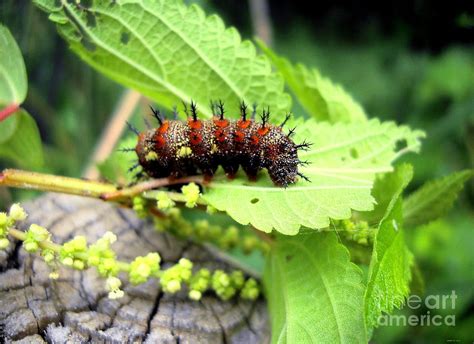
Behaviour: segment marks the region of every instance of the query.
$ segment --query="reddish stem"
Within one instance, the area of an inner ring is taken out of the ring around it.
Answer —
[[[15,113],[19,108],[19,104],[11,104],[1,110],[0,111],[0,121],[2,121],[9,117],[11,115]]]
[[[156,179],[152,179],[148,181],[140,183],[130,187],[115,191],[104,193],[99,197],[106,201],[114,201],[123,198],[130,198],[139,194],[143,192],[151,190],[160,187],[176,184],[183,184],[193,182],[199,183],[203,183],[203,178],[200,176],[190,176],[176,179],[164,178]]]

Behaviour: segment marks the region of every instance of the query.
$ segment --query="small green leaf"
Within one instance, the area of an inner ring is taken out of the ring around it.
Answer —
[[[362,271],[350,261],[347,249],[337,241],[336,233],[329,232],[291,237],[279,237],[276,244],[271,251],[265,268],[264,279],[271,317],[272,331],[272,343],[366,343],[366,333],[363,318],[363,296]]]
[[[394,174],[393,180],[398,186],[392,196],[392,200],[389,204],[384,217],[380,223],[378,229],[374,242],[374,246],[371,260],[369,268],[368,283],[365,295],[365,313],[366,323],[369,333],[377,325],[379,316],[384,312],[391,313],[395,307],[399,308],[404,302],[409,293],[409,285],[411,278],[411,266],[413,262],[413,256],[405,244],[403,231],[402,202],[401,194],[411,180],[413,175],[413,171],[411,165],[403,164],[398,167]]]
[[[369,212],[364,212],[360,214],[362,219],[370,223],[377,224],[380,222],[385,215],[388,207],[392,201],[394,193],[396,194],[400,186],[400,176],[396,173],[389,173],[377,175],[372,191],[372,195],[375,199],[376,203],[373,210]]]
[[[3,126],[3,121],[0,125],[0,136],[7,131],[11,133],[7,140],[2,141],[0,144],[0,156],[11,160],[17,163],[20,167],[28,169],[37,169],[43,165],[43,153],[41,139],[35,120],[23,109],[20,109],[6,120],[9,122],[8,129]]]
[[[122,140],[119,144],[117,149],[104,161],[98,164],[97,166],[102,176],[103,177],[110,181],[124,185],[134,181],[134,172],[127,172],[137,161],[136,153],[134,151],[130,152],[122,151],[120,150],[134,148],[137,143],[137,139],[136,136],[131,136]]]
[[[235,29],[226,27],[217,15],[208,16],[196,5],[186,6],[180,1],[137,1],[94,1],[86,8],[74,2],[63,0],[35,0],[36,4],[49,14],[49,18],[56,23],[59,32],[67,41],[74,52],[96,69],[119,83],[137,90],[167,108],[193,99],[204,116],[212,116],[209,104],[210,100],[223,99],[230,116],[239,116],[239,102],[243,100],[250,104],[256,103],[261,106],[270,106],[271,110],[282,117],[291,105],[291,97],[283,91],[284,83],[280,76],[272,72],[270,63],[265,56],[257,56],[255,46],[248,41],[243,41]]]
[[[403,204],[404,221],[406,227],[415,227],[424,224],[426,224],[443,216],[451,209],[460,192],[463,188],[465,182],[474,176],[474,170],[463,170],[441,178],[430,181],[425,184],[406,199]]]
[[[329,218],[344,219],[351,217],[351,209],[362,211],[372,210],[374,201],[370,193],[376,173],[392,171],[391,163],[402,154],[411,151],[418,151],[420,144],[419,140],[424,134],[419,131],[413,131],[405,126],[397,126],[393,123],[380,123],[377,119],[361,123],[341,123],[334,125],[324,122],[310,120],[298,127],[295,142],[299,143],[306,139],[313,143],[312,150],[298,153],[300,160],[309,160],[309,165],[300,167],[300,171],[309,177],[310,182],[301,180],[285,189],[274,186],[267,176],[262,175],[257,182],[249,182],[244,177],[231,181],[226,180],[222,182],[215,180],[205,189],[204,199],[218,210],[225,211],[240,224],[251,224],[258,229],[267,232],[275,229],[284,234],[295,235],[301,226],[312,228],[323,228],[329,226]],[[402,142],[404,147],[396,146]]]
[[[14,135],[17,128],[18,121],[18,117],[16,116],[8,116],[7,118],[2,121],[0,121],[0,144],[1,144],[7,141]]]
[[[333,83],[328,79],[322,76],[317,69],[310,69],[301,64],[293,65],[286,59],[279,56],[261,41],[257,41],[258,45],[271,60],[281,74],[300,103],[309,114],[319,120],[329,121],[333,123],[340,122],[365,121],[367,117],[363,109],[341,86]]]
[[[20,50],[12,35],[6,27],[0,25],[0,106],[3,106],[13,104],[21,104],[25,99],[27,91],[27,82],[26,71],[22,55]]]

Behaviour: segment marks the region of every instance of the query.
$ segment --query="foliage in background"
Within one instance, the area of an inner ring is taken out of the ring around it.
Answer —
[[[43,155],[40,138],[36,123],[24,109],[19,109],[20,104],[22,104],[25,99],[27,91],[27,80],[24,62],[18,46],[8,29],[0,24],[0,110],[2,110],[0,117],[2,124],[0,127],[0,157],[6,158],[26,168],[37,169],[43,164]]]
[[[342,78],[335,77],[335,80],[341,81],[345,84],[349,86],[348,89],[355,88],[352,92],[367,105],[368,113],[375,115],[394,114],[398,120],[403,120],[411,111],[410,107],[415,110],[412,118],[408,118],[408,122],[414,123],[425,128],[424,121],[431,116],[430,111],[440,111],[438,102],[441,97],[449,99],[449,106],[444,106],[448,111],[448,120],[442,121],[437,121],[429,127],[428,132],[434,131],[434,140],[432,135],[428,140],[437,144],[432,144],[432,152],[430,152],[430,146],[428,143],[428,152],[419,159],[422,163],[415,163],[415,175],[419,178],[417,184],[421,181],[420,174],[423,179],[428,176],[439,175],[439,172],[445,172],[468,166],[448,165],[453,162],[459,157],[463,158],[456,160],[466,163],[465,158],[466,154],[463,155],[463,149],[455,149],[456,153],[450,154],[454,147],[459,146],[449,144],[455,140],[462,141],[466,137],[458,134],[458,130],[463,127],[465,123],[469,123],[469,119],[468,115],[472,113],[472,85],[467,82],[463,82],[458,85],[454,82],[447,82],[448,87],[444,85],[443,78],[453,78],[449,80],[456,80],[456,68],[451,66],[464,66],[466,70],[472,71],[472,63],[470,64],[468,59],[458,56],[470,56],[468,52],[463,51],[459,54],[446,54],[438,59],[434,59],[433,63],[426,61],[427,57],[411,56],[404,52],[394,58],[396,62],[393,68],[390,72],[385,74],[382,63],[384,54],[394,49],[390,47],[385,51],[382,49],[377,51],[375,49],[364,51],[360,49],[354,53],[354,47],[343,47],[337,52],[338,47],[332,51],[327,49],[319,57],[324,56],[326,63],[319,63],[317,58],[310,61],[309,65],[317,65],[321,71],[325,71],[329,60],[332,64],[335,71],[339,67],[339,76]],[[315,317],[321,321],[321,316],[316,313],[308,314],[304,312],[306,304],[301,305],[298,298],[295,299],[293,293],[284,293],[282,296],[277,294],[283,290],[286,290],[287,284],[294,282],[286,278],[285,274],[279,274],[276,272],[275,277],[271,279],[272,282],[279,278],[283,287],[278,290],[271,289],[269,293],[270,303],[270,308],[272,312],[274,328],[283,329],[277,333],[282,334],[290,341],[295,338],[300,338],[301,333],[297,324],[300,320],[304,323],[313,323]],[[391,191],[384,196],[388,198],[385,206],[390,208],[389,213],[385,213],[384,220],[380,224],[379,233],[385,233],[385,235],[380,234],[375,240],[382,242],[387,241],[395,241],[399,244],[404,242],[400,238],[401,234],[396,237],[390,237],[393,225],[390,220],[396,220],[397,226],[402,231],[403,223],[400,212],[401,210],[401,200],[399,199],[403,182],[399,187],[387,188]],[[337,89],[329,81],[329,87],[325,87],[328,81],[320,77],[318,73],[313,71],[311,75],[305,67],[299,67],[301,74],[306,80],[310,74],[313,80],[300,84],[305,86],[303,90],[296,90],[290,86],[289,76],[285,77],[293,93],[299,97],[301,104],[305,104],[303,96],[319,90],[319,95],[324,95],[328,88],[331,89],[330,96],[336,95]],[[455,192],[471,172],[465,171],[462,178],[457,178],[453,176],[446,177],[444,184],[447,182],[451,187],[446,187],[438,199],[450,198],[449,196],[458,192]],[[388,274],[398,263],[383,259],[387,253],[376,249],[372,257],[371,267],[371,271],[376,270],[375,266],[380,262],[380,268],[385,268]],[[292,258],[284,257],[285,261],[282,255],[288,248],[283,245],[273,250],[270,256],[279,257],[274,259],[277,270],[286,264],[292,265]],[[329,324],[337,324],[339,320],[344,321],[351,319],[354,314],[344,314],[336,311],[335,318],[325,319],[323,324],[326,329]],[[285,314],[283,307],[304,307],[296,309],[306,316],[296,319],[290,315],[293,314],[290,310],[288,318],[275,318],[276,314]],[[447,163],[432,163],[439,162],[440,156],[437,152],[439,148],[439,143],[443,140],[447,140],[448,149],[443,152],[444,156],[454,156],[450,159],[447,159]],[[343,322],[341,327],[344,338],[350,338],[346,329],[350,329],[349,325],[352,326],[359,326],[359,330],[357,334],[363,335],[364,331],[361,330],[360,323],[350,323]],[[418,240],[422,243],[427,241],[429,246],[435,244],[431,241],[431,237],[426,236]],[[377,228],[377,224],[381,219],[376,214],[372,214],[373,225]],[[425,75],[419,75],[416,69],[420,66],[428,71]],[[347,56],[349,53],[340,54],[345,48],[349,52],[351,57],[351,63],[347,64]],[[411,254],[408,252],[403,260],[402,265],[411,262],[409,258]],[[329,299],[331,299],[331,293],[338,291],[325,289],[322,294],[327,294]],[[379,290],[381,294],[395,295],[392,290]],[[385,306],[384,309],[391,309],[400,300],[394,300],[396,301]],[[409,276],[399,276],[400,282],[405,283],[409,280]],[[328,271],[323,270],[318,273],[314,274],[315,278],[321,277]],[[343,78],[358,80],[358,82],[344,82]],[[337,58],[333,61],[336,56],[345,56],[343,60],[338,63]],[[397,92],[393,85],[396,84],[396,79],[400,88],[400,92]],[[400,295],[406,295],[406,288],[402,286]],[[408,249],[402,244],[398,249],[404,252]],[[445,232],[452,230],[448,225],[444,225]],[[316,107],[311,105],[306,105],[306,109],[315,109]],[[373,277],[373,282],[368,281],[373,285],[377,283],[377,278]],[[364,59],[368,57],[374,63],[368,63]],[[322,298],[322,309],[327,306]],[[415,253],[420,252],[420,247],[414,249]],[[332,112],[327,110],[323,116],[326,116]],[[388,209],[381,209],[382,216]],[[343,96],[353,101],[350,97],[348,98],[344,92],[342,92]],[[366,99],[359,96],[365,92]],[[283,305],[279,301],[284,300],[288,302]],[[56,21],[62,18],[57,16],[53,18]],[[83,46],[77,43],[77,48],[81,49]],[[358,62],[358,58],[364,60],[364,63]],[[308,245],[312,245],[311,240],[307,240]],[[82,53],[88,55],[87,51],[81,50]],[[375,190],[373,196],[378,200]],[[343,174],[341,177],[346,178],[349,176]],[[373,271],[370,276],[377,276]],[[404,77],[408,77],[412,79],[403,80]],[[422,165],[430,167],[429,171]],[[338,253],[338,249],[333,247],[334,251]],[[196,13],[199,14],[199,10],[192,10]],[[98,25],[91,23],[86,23],[87,25]],[[285,75],[284,71],[279,67],[283,75]],[[199,20],[202,24],[202,14]],[[294,48],[293,51],[303,51]],[[273,298],[272,292],[277,293]],[[462,80],[469,80],[467,79],[462,76]],[[311,115],[311,110],[308,110],[308,114]],[[377,105],[379,109],[373,110]],[[443,263],[439,262],[438,268]],[[326,276],[331,280],[331,275]],[[357,297],[357,292],[352,296]],[[374,69],[379,73],[373,73]],[[312,236],[322,235],[320,234],[314,234]],[[305,287],[303,284],[298,287]],[[362,85],[362,87],[357,87],[357,85]],[[164,105],[169,107],[169,103]],[[411,200],[409,198],[405,204]],[[381,231],[381,227],[386,229]],[[343,257],[342,250],[340,256]],[[465,254],[470,254],[467,250]],[[394,180],[397,174],[394,174]],[[428,220],[425,218],[422,222]],[[328,75],[332,75],[329,71]],[[340,114],[336,117],[340,118]],[[411,218],[414,218],[412,213]]]

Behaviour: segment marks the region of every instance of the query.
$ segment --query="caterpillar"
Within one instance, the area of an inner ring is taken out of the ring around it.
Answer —
[[[241,165],[249,180],[256,181],[259,170],[266,169],[270,178],[276,186],[285,187],[297,181],[298,177],[309,179],[298,171],[298,166],[305,163],[298,158],[298,150],[307,150],[311,145],[306,142],[295,144],[291,138],[294,132],[294,127],[287,135],[281,130],[291,116],[287,114],[282,124],[278,126],[269,123],[269,109],[263,111],[260,122],[255,121],[256,109],[255,105],[249,118],[247,111],[247,106],[243,101],[240,106],[240,119],[234,120],[225,118],[224,104],[220,101],[217,103],[211,102],[211,107],[213,114],[213,119],[203,120],[198,118],[196,104],[191,101],[189,114],[185,103],[185,112],[187,116],[187,121],[178,120],[176,107],[174,113],[174,120],[166,119],[160,111],[151,108],[153,115],[160,126],[140,132],[128,123],[130,128],[137,134],[138,138],[136,146],[126,150],[136,152],[139,161],[131,169],[141,166],[142,172],[153,178],[178,178],[197,174],[199,172],[204,175],[205,180],[209,181],[214,175],[218,166],[222,166],[228,178],[233,179]]]

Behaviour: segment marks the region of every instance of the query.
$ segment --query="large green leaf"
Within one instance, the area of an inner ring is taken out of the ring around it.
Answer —
[[[2,140],[0,143],[0,157],[6,158],[12,160],[20,166],[27,169],[37,169],[43,165],[43,155],[41,139],[36,123],[32,117],[24,110],[21,109],[0,124],[0,137],[2,137],[5,132],[11,133],[6,140]],[[8,128],[4,126],[4,122],[8,122]]]
[[[290,107],[291,99],[283,90],[283,80],[277,74],[272,72],[270,63],[265,56],[257,56],[254,45],[247,41],[242,42],[238,33],[234,28],[226,29],[221,19],[215,15],[207,17],[197,5],[186,6],[180,1],[161,0],[98,1],[90,1],[88,6],[65,0],[35,0],[36,4],[50,14],[49,18],[56,23],[60,33],[69,43],[74,52],[96,69],[118,82],[135,89],[159,103],[169,108],[184,101],[188,102],[191,98],[196,101],[201,112],[209,118],[211,114],[209,103],[210,99],[221,99],[226,103],[229,114],[238,114],[240,100],[270,107],[273,112],[283,115]]]
[[[344,219],[351,217],[351,209],[362,211],[372,210],[374,201],[371,192],[375,173],[392,171],[391,163],[402,154],[411,151],[418,151],[420,144],[419,140],[424,134],[419,131],[413,131],[405,126],[397,126],[392,122],[380,123],[377,119],[361,123],[340,124],[332,125],[326,122],[318,122],[311,120],[300,126],[294,141],[300,142],[306,139],[313,143],[312,150],[298,154],[300,159],[310,161],[309,165],[299,169],[310,178],[311,182],[301,180],[286,189],[275,187],[268,178],[263,176],[255,183],[246,181],[244,177],[231,181],[213,181],[205,190],[204,199],[217,209],[225,211],[238,222],[242,224],[250,224],[262,231],[269,232],[273,229],[285,234],[296,234],[301,226],[312,228],[323,228],[329,226],[329,218]]]
[[[411,278],[411,266],[413,262],[413,256],[407,247],[404,240],[402,208],[402,192],[406,187],[412,178],[413,171],[411,166],[406,164],[398,167],[391,181],[396,184],[392,189],[397,190],[393,193],[392,200],[388,206],[384,217],[380,223],[374,242],[374,246],[371,260],[369,268],[368,281],[365,297],[365,314],[367,327],[369,331],[377,326],[378,319],[382,312],[391,313],[395,307],[400,307],[404,302],[409,292],[409,285]]]
[[[357,266],[350,262],[348,251],[342,244],[338,243],[335,233],[329,232],[291,237],[281,237],[271,251],[265,268],[264,279],[271,317],[273,343],[366,343],[365,325],[363,319],[363,295],[362,272]]]
[[[13,37],[7,28],[1,25],[0,26],[0,106],[15,104],[21,104],[25,99],[27,91],[27,80],[25,67],[21,52]]]
[[[474,170],[466,170],[454,173],[445,177],[428,182],[412,194],[404,201],[403,205],[404,221],[406,226],[412,227],[424,224],[437,219],[446,214],[453,205],[463,187],[465,182],[471,178],[474,174]]]
[[[286,59],[279,56],[262,42],[258,41],[260,47],[271,60],[283,77],[298,100],[308,113],[317,119],[329,121],[334,123],[337,122],[366,121],[366,114],[362,108],[340,85],[336,85],[328,79],[322,76],[318,70],[313,68],[311,70],[302,64],[293,65]]]

